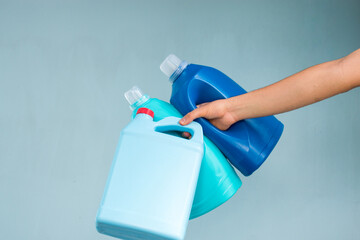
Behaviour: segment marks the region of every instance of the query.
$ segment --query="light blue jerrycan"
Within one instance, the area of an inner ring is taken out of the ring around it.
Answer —
[[[198,217],[214,209],[222,204],[232,197],[240,187],[242,183],[232,167],[218,148],[204,135],[204,154],[200,171],[196,190],[191,212],[190,219]],[[155,112],[154,121],[159,121],[167,117],[172,116],[181,118],[182,116],[171,104],[156,98],[151,98],[142,92],[137,86],[134,86],[125,93],[125,97],[130,104],[130,108],[133,112],[132,117],[134,118],[138,109],[143,107],[152,109]]]
[[[169,117],[157,122],[153,121],[154,112],[149,109],[140,108],[136,117],[122,130],[101,203],[96,219],[96,227],[99,232],[105,234],[123,239],[142,239],[175,240],[184,238],[193,201],[203,154],[203,134],[201,126],[196,122],[184,127],[178,124],[179,118]],[[193,136],[191,140],[168,134],[174,131],[189,131]]]

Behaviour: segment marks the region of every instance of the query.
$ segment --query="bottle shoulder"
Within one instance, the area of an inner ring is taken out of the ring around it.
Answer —
[[[174,106],[167,102],[156,98],[151,98],[150,100],[138,107],[144,107],[149,108],[154,111],[154,120],[155,122],[161,120],[166,117],[172,116],[181,118],[182,116],[179,112]],[[135,117],[137,109],[135,109],[132,114],[132,119]]]
[[[197,94],[204,95],[209,95],[214,96],[206,101],[212,101],[223,98],[227,98],[239,95],[246,93],[246,91],[232,79],[219,70],[211,67],[193,64],[190,64],[185,70],[184,72],[174,84],[173,88],[174,94],[181,92],[181,94],[193,92]]]
[[[136,118],[136,111],[138,110],[136,110],[132,113],[134,113],[134,116],[130,122],[123,128],[122,133],[122,134],[145,133],[150,132],[154,125],[153,120],[146,116],[140,116]]]

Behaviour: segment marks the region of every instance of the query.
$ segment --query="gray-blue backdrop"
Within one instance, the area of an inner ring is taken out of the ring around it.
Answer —
[[[159,69],[159,64],[171,52],[191,62],[217,67],[249,91],[272,83],[312,65],[341,57],[360,47],[360,2],[356,0],[311,0],[201,1],[0,1],[0,238],[21,240],[112,239],[96,233],[94,221],[120,131],[129,122],[130,112],[122,94],[136,84],[152,97],[169,100],[171,86]],[[189,222],[186,240],[211,239],[317,239],[360,239],[360,88],[347,93],[308,107],[277,116],[285,125],[285,131],[278,145],[261,169],[248,178],[242,177],[243,186],[230,201],[207,215]]]

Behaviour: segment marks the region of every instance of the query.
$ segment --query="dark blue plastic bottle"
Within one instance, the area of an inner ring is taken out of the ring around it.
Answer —
[[[228,159],[240,172],[246,176],[250,175],[259,168],[269,155],[277,143],[283,131],[283,124],[273,116],[264,117],[242,120],[234,124],[226,131],[219,130],[203,117],[196,120],[202,125],[205,135],[215,143]],[[197,105],[206,102],[210,102],[215,100],[229,98],[246,93],[246,91],[230,78],[221,72],[213,68],[194,64],[189,64],[185,61],[182,61],[173,55],[169,55],[160,66],[161,70],[168,76],[170,81],[173,82],[172,91],[170,102],[184,115],[195,109]]]

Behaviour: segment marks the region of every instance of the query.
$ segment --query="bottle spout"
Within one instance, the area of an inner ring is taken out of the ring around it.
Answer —
[[[171,54],[161,63],[160,68],[160,70],[168,77],[171,82],[175,81],[177,78],[182,72],[186,67],[188,65],[186,61],[183,61],[173,54]]]
[[[145,96],[139,87],[135,86],[133,86],[133,87],[124,93],[124,95],[126,99],[129,104],[131,110],[133,110],[135,109],[144,103],[149,99],[149,96],[145,94]]]
[[[180,65],[182,61],[178,57],[173,54],[171,54],[161,63],[160,68],[160,70],[168,77],[170,78],[173,73],[177,70]]]

